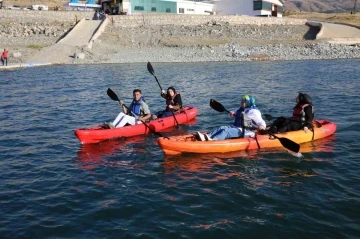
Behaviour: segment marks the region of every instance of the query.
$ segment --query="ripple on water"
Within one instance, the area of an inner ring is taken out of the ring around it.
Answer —
[[[0,92],[0,151],[1,155],[0,168],[1,235],[6,238],[105,238],[109,237],[132,238],[237,238],[241,235],[246,238],[310,238],[321,237],[356,238],[359,234],[357,205],[359,205],[359,146],[358,139],[360,105],[358,101],[359,90],[357,74],[352,74],[358,66],[359,60],[336,60],[328,61],[266,62],[166,64],[161,63],[153,64],[162,88],[173,86],[182,94],[185,105],[196,105],[199,111],[197,119],[187,125],[163,131],[164,136],[190,132],[211,130],[220,125],[232,124],[226,113],[218,113],[209,107],[209,99],[216,99],[231,111],[239,106],[240,94],[252,94],[262,112],[275,116],[291,114],[297,92],[302,91],[312,96],[316,111],[315,117],[336,121],[338,128],[334,136],[301,145],[302,158],[294,158],[282,148],[257,150],[220,154],[165,156],[152,134],[124,139],[113,140],[91,145],[81,145],[74,135],[74,130],[113,120],[120,110],[119,105],[106,95],[107,88],[113,89],[121,100],[130,105],[133,88],[140,88],[153,112],[160,110],[166,105],[159,96],[160,90],[153,76],[149,74],[144,64],[55,66],[43,68],[32,68],[0,73],[2,81]]]

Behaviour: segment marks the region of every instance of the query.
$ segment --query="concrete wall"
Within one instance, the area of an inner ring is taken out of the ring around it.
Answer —
[[[167,14],[138,14],[130,16],[124,15],[109,15],[109,24],[113,24],[117,26],[128,27],[136,27],[150,25],[182,25],[187,26],[205,24],[211,22],[226,22],[232,25],[304,25],[307,20],[305,19],[277,18],[272,17],[268,18],[245,16],[223,15],[189,15]],[[94,12],[66,11],[32,11],[0,10],[0,21],[3,22],[50,22],[54,21],[63,22],[74,22],[76,17],[79,21],[83,18],[92,19]]]
[[[184,13],[182,14],[193,14],[206,15],[210,15],[210,12],[213,12],[213,9],[214,5],[200,2],[181,1],[178,1],[177,4],[177,13],[180,14],[179,12],[179,8],[183,8],[184,9]],[[193,11],[190,10],[190,11],[187,9],[192,9]]]
[[[119,15],[109,16],[109,24],[113,24],[120,27],[134,27],[156,25],[177,25],[190,26],[195,25],[206,24],[210,22],[226,22],[232,25],[303,25],[308,21],[305,19],[279,18],[271,17],[267,18],[261,17],[241,16],[227,15],[211,15],[207,16],[199,15],[188,15],[166,14],[145,14],[141,15],[133,15],[129,16],[123,15]]]
[[[229,15],[241,14],[250,16],[254,15],[253,6],[253,1],[251,0],[244,0],[240,1],[232,0],[223,0],[215,2],[214,6],[214,10],[216,14]]]
[[[0,21],[5,21],[10,22],[8,21],[21,22],[49,22],[53,21],[66,22],[74,22],[76,17],[78,21],[83,18],[92,19],[94,12],[67,11],[35,11],[27,10],[29,11],[21,10],[10,10],[0,9]]]

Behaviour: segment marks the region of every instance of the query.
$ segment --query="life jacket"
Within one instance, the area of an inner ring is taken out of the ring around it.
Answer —
[[[131,104],[131,111],[137,115],[139,115],[137,116],[141,115],[142,111],[141,113],[141,106],[142,102],[145,102],[144,98],[142,96],[137,102],[134,98]]]
[[[236,111],[235,116],[235,120],[233,125],[236,127],[257,127],[255,123],[255,122],[246,116],[247,112],[251,110],[252,109],[259,109],[255,106],[250,106],[252,107],[244,108],[241,107]]]
[[[175,99],[176,95],[180,95],[180,93],[178,92],[176,92],[173,97],[166,97],[166,103],[167,107],[169,105],[174,105],[174,101],[173,100]]]
[[[312,113],[314,113],[313,108],[314,107],[309,104],[301,104],[303,105],[298,105],[294,107],[294,109],[292,118],[293,120],[297,120],[303,122],[305,122],[305,115],[304,108],[308,106],[311,106],[312,108]]]

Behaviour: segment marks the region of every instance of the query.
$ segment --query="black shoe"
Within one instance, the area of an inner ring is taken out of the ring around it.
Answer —
[[[205,141],[206,140],[204,135],[202,133],[198,132],[196,132],[196,135],[199,140],[200,138],[200,141]]]
[[[213,140],[208,134],[204,134],[206,140],[208,141],[212,141]]]
[[[100,126],[104,129],[110,129],[109,125],[105,122],[105,123]]]

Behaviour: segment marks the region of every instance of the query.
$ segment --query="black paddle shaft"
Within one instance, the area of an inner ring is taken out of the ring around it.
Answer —
[[[155,72],[150,62],[147,63],[147,68],[150,73],[154,76],[157,83],[158,83],[159,87],[161,90],[162,91],[163,90],[155,74]]]
[[[155,72],[150,62],[147,63],[147,68],[150,73],[155,77],[155,79],[158,84],[161,91],[163,90],[155,74]],[[173,116],[174,120],[176,123],[177,127],[179,127],[179,124],[177,120],[173,110],[171,110],[171,112]]]

